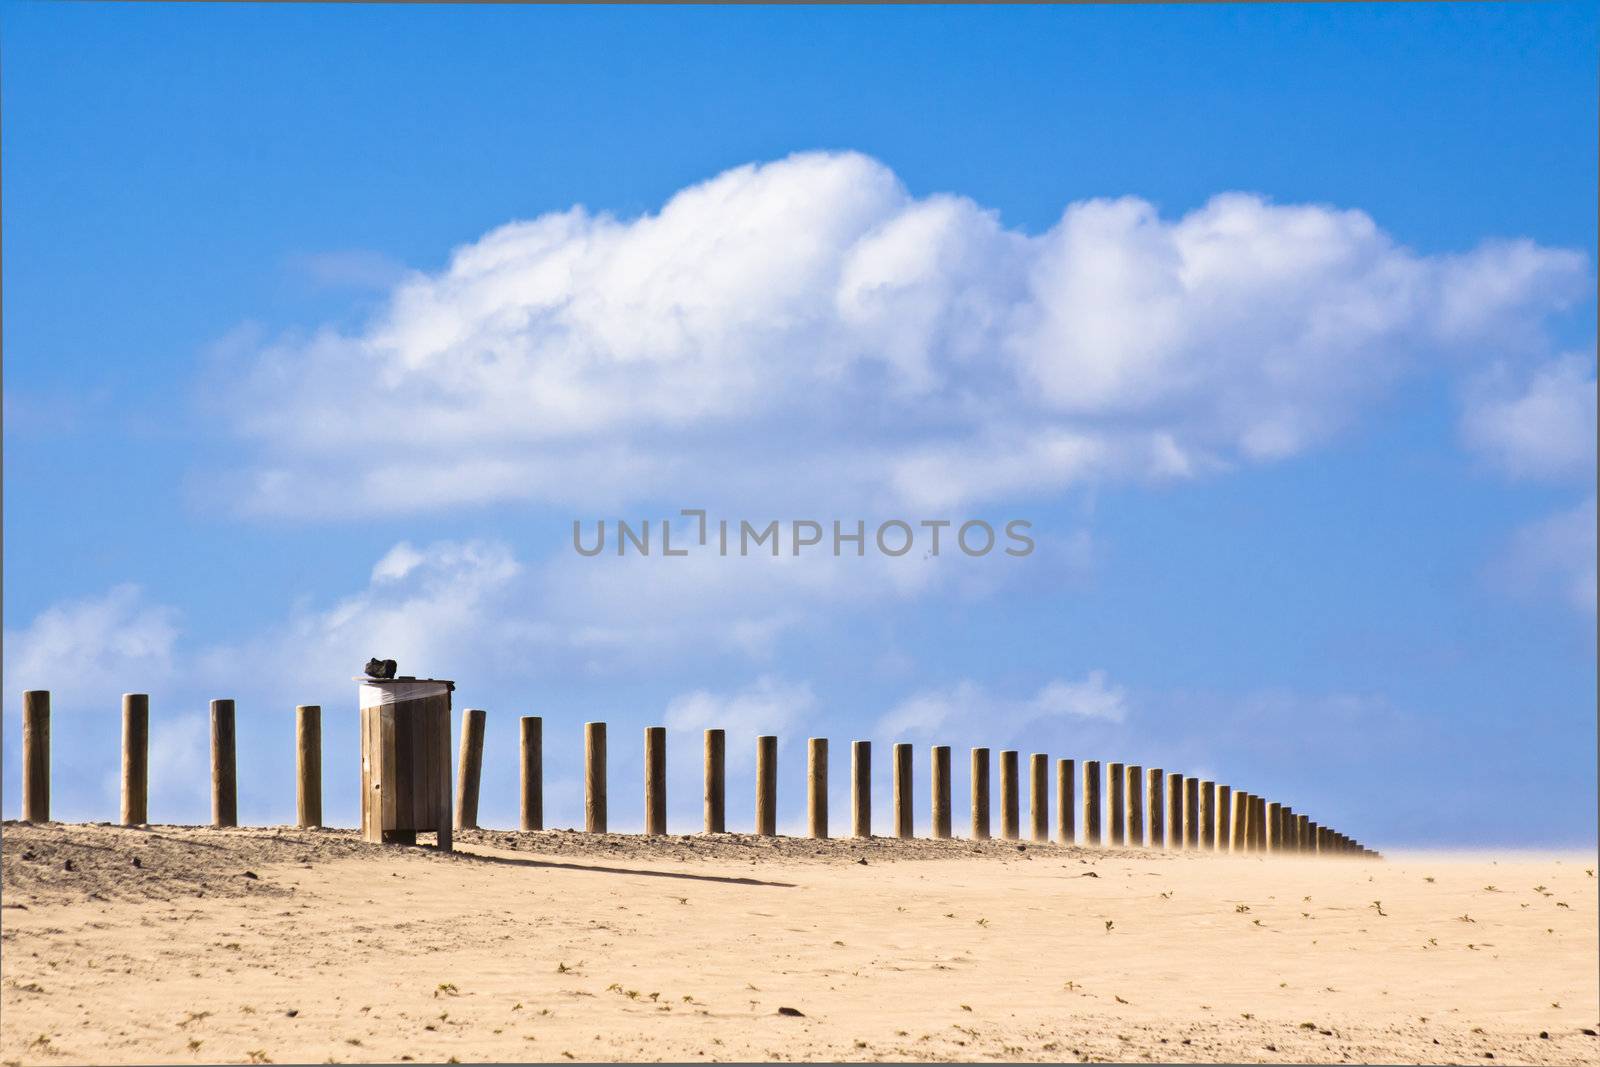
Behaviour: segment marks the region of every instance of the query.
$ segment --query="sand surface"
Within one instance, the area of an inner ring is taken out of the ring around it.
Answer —
[[[1584,855],[1500,857],[1401,856],[1383,862],[1145,854],[1004,843],[852,841],[477,832],[464,834],[458,854],[363,844],[351,832],[7,825],[2,834],[0,1057],[6,1064],[578,1060],[1099,1060],[1448,1063],[1600,1063],[1596,861]]]

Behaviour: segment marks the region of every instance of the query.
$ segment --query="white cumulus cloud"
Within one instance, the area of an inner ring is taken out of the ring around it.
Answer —
[[[247,357],[239,380],[241,423],[256,449],[243,508],[300,515],[366,513],[525,499],[595,507],[663,492],[713,504],[782,494],[786,502],[957,503],[1036,496],[1091,479],[1175,477],[1296,454],[1335,432],[1395,380],[1437,359],[1525,350],[1546,316],[1583,293],[1588,267],[1582,254],[1519,241],[1489,243],[1455,255],[1422,255],[1400,245],[1363,212],[1227,193],[1176,219],[1135,198],[1075,202],[1042,234],[1005,228],[994,211],[958,195],[913,196],[886,166],[862,154],[814,152],[734,169],[678,192],[658,212],[626,220],[577,208],[508,224],[457,250],[442,272],[407,274],[365,329],[281,339]]]

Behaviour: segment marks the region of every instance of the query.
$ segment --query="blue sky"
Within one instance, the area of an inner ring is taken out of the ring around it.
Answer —
[[[458,705],[490,709],[484,818],[515,820],[515,715],[545,714],[552,824],[576,822],[582,720],[613,723],[614,819],[636,827],[639,735],[647,723],[673,726],[672,824],[696,827],[698,725],[730,728],[731,821],[741,827],[756,732],[785,737],[781,815],[799,821],[805,735],[989,746],[1166,766],[1275,796],[1377,845],[1588,845],[1595,841],[1594,360],[1597,173],[1594,4],[972,9],[581,9],[0,3],[5,289],[5,814],[16,814],[18,702],[25,687],[57,692],[56,811],[66,818],[114,818],[117,693],[151,691],[157,753],[152,818],[203,820],[204,701],[232,695],[243,716],[242,817],[292,818],[292,704],[325,704],[330,816],[355,822],[353,674],[370,653],[459,682]],[[1028,560],[589,561],[569,549],[572,519],[660,518],[700,505],[732,518],[1029,518],[1041,545]]]

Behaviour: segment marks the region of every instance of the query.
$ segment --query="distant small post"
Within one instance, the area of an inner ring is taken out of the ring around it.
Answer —
[[[1047,753],[1033,753],[1030,757],[1030,805],[1031,839],[1036,842],[1049,842],[1049,770]]]
[[[1107,765],[1107,774],[1109,797],[1109,843],[1111,847],[1122,847],[1125,842],[1126,815],[1125,780],[1125,765],[1119,762],[1112,762]]]
[[[22,821],[34,823],[44,823],[50,820],[50,773],[51,769],[50,738],[50,692],[46,690],[30,690],[23,693],[23,720]]]
[[[808,791],[807,795],[808,833],[811,838],[824,839],[829,836],[828,785],[828,740],[824,738],[809,738],[807,749],[807,771]]]
[[[1020,813],[1018,753],[1014,750],[1004,750],[999,753],[1001,806],[1001,837],[1005,840],[1017,840],[1020,835]]]
[[[297,795],[297,821],[300,828],[322,827],[321,706],[311,705],[296,706]],[[125,738],[128,732],[126,726],[128,718],[128,696],[124,696]],[[127,804],[125,799],[123,821],[127,824]]]
[[[725,731],[721,729],[705,729],[704,734],[704,787],[703,800],[705,833],[718,834],[726,832],[725,819]]]
[[[481,709],[466,709],[463,713],[458,758],[456,809],[454,825],[456,830],[477,828],[486,712]]]
[[[123,826],[146,825],[148,821],[148,694],[127,693],[122,695],[122,757],[120,821]]]
[[[1249,851],[1249,821],[1250,793],[1236,789],[1233,794],[1232,830],[1230,837],[1230,851],[1234,853],[1244,853]]]
[[[852,835],[857,838],[868,838],[872,837],[871,820],[871,741],[859,740],[852,742]]]
[[[1057,761],[1057,841],[1062,844],[1070,845],[1076,842],[1076,760],[1063,758]]]
[[[584,727],[585,745],[585,831],[591,833],[605,833],[607,829],[607,757],[606,726],[605,722],[587,722]]]
[[[645,835],[663,835],[667,833],[667,778],[666,731],[664,726],[645,727],[644,740],[645,790]]]
[[[913,746],[908,743],[898,743],[893,746],[894,777],[893,782],[893,798],[895,833],[897,838],[908,839],[914,837],[913,788]]]
[[[1087,846],[1098,847],[1101,843],[1101,763],[1097,760],[1087,760],[1083,762],[1082,779],[1084,834],[1084,841]]]
[[[974,840],[988,840],[990,836],[990,815],[989,748],[972,748],[971,753],[971,835]]]
[[[1165,827],[1165,776],[1162,768],[1152,768],[1147,771],[1146,802],[1149,824],[1149,841],[1151,849],[1162,849],[1167,847]]]
[[[758,836],[776,836],[776,831],[778,738],[774,735],[761,735],[757,740],[756,820]]]
[[[1230,850],[1232,811],[1231,813],[1232,792],[1231,785],[1219,784],[1217,790],[1217,803],[1215,837],[1215,847],[1217,852],[1226,852]]]
[[[930,751],[931,773],[931,808],[932,836],[936,839],[949,839],[952,834],[951,808],[952,804],[951,769],[951,750],[949,746],[933,746]]]
[[[1216,787],[1214,781],[1204,780],[1200,783],[1199,796],[1199,846],[1202,851],[1210,852],[1215,850],[1216,796]]]
[[[520,759],[520,783],[521,787],[519,823],[521,831],[543,831],[542,778],[542,716],[522,716],[519,721]]]
[[[1184,846],[1184,776],[1180,773],[1172,772],[1167,775],[1167,848],[1171,850],[1181,850]]]
[[[1143,848],[1145,843],[1145,830],[1143,784],[1143,768],[1137,765],[1127,767],[1125,794],[1127,809],[1126,823],[1127,843],[1130,847]]]
[[[232,699],[219,699],[210,702],[211,724],[211,752],[213,825],[217,827],[233,827],[237,825],[237,798],[235,705]]]

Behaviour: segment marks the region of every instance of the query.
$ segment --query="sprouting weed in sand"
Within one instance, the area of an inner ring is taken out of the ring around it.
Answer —
[[[252,1064],[268,1064],[273,1062],[264,1049],[258,1049],[254,1050],[248,1050],[246,1054]]]
[[[1437,946],[1437,942],[1436,938],[1430,937],[1428,941],[1430,945]]]
[[[976,921],[978,926],[988,927],[988,920],[985,918],[980,918]]]
[[[454,996],[458,995],[458,987],[453,983],[445,982],[439,984],[434,992],[434,997],[437,998],[441,995]]]
[[[445,1021],[448,1019],[449,1013],[448,1011],[442,1011],[438,1017],[440,1021]]]
[[[196,1051],[201,1047],[202,1043],[199,1039],[190,1038],[188,1042],[188,1047],[190,1051]]]
[[[613,982],[606,987],[606,991],[615,991],[621,993],[622,989],[620,983]]]
[[[1161,899],[1170,899],[1172,895],[1172,891],[1165,891],[1160,894]]]
[[[358,1047],[362,1045],[362,1041],[360,1038],[353,1037],[345,1039],[346,1044]]]
[[[1472,919],[1469,914],[1464,914],[1457,917],[1457,921],[1460,921],[1468,923],[1475,923],[1477,920]]]
[[[1245,1012],[1247,1013],[1241,1013],[1241,1018],[1246,1020],[1250,1020],[1254,1019],[1254,1015],[1251,1013]]]
[[[640,991],[636,990],[625,990],[624,995],[632,1000],[636,1000],[640,995]]]
[[[568,973],[570,969],[564,962],[559,962],[555,973],[562,974]]]
[[[1124,1004],[1129,1004],[1130,1002],[1118,995],[1114,995],[1114,999],[1117,1003]]]
[[[1383,911],[1381,901],[1375,900],[1371,902],[1370,907],[1375,910],[1382,917],[1387,917],[1387,913]]]
[[[1570,910],[1570,906],[1564,902],[1559,902],[1559,901],[1555,903],[1557,907],[1564,908]]]
[[[1114,920],[1105,920],[1104,924],[1105,930],[1107,933],[1111,932],[1114,926]]]
[[[1077,989],[1077,983],[1071,979],[1064,983],[1064,989],[1070,991]]]
[[[523,1009],[523,1005],[520,1001],[512,1006],[511,1010],[515,1011]]]
[[[1434,883],[1436,879],[1432,876],[1424,876],[1424,881],[1428,883]]]
[[[1551,1002],[1551,1007],[1558,1010],[1562,1007],[1559,1002]]]
[[[1261,920],[1258,918],[1252,920],[1253,925],[1258,926],[1258,927],[1262,925]]]
[[[1249,906],[1245,904],[1238,904],[1236,907],[1236,913],[1246,913],[1251,910]]]
[[[679,897],[676,898],[681,905],[688,905],[688,897]]]
[[[971,1012],[973,1009],[969,1005],[965,1004],[961,1004],[960,1007],[963,1011]]]

